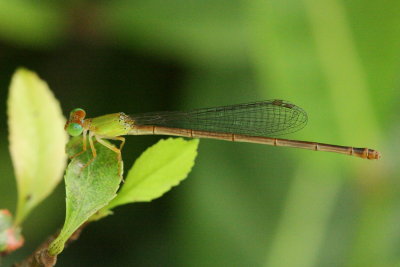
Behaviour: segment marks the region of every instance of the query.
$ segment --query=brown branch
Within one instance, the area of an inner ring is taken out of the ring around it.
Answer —
[[[23,261],[19,263],[15,263],[12,267],[50,267],[55,266],[57,259],[57,255],[52,256],[48,252],[48,248],[54,239],[59,235],[60,231],[56,231],[58,232],[51,236],[45,241],[27,258]],[[85,227],[90,223],[86,222],[79,227],[70,237],[65,244],[65,247],[68,247],[71,243],[75,241],[79,238],[81,233]]]

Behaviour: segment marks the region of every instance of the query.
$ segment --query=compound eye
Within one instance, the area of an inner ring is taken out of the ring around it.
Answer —
[[[68,134],[72,136],[78,136],[82,133],[83,129],[82,125],[81,125],[77,123],[69,123],[69,124],[66,129]]]
[[[77,108],[73,109],[70,113],[70,120],[83,120],[85,118],[86,114],[86,112],[82,109],[80,108]]]

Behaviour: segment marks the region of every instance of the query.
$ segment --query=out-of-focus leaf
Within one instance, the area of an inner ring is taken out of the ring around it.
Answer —
[[[234,0],[192,1],[173,0],[166,3],[160,0],[134,1],[121,0],[105,2],[104,8],[99,14],[102,25],[114,40],[118,40],[116,46],[139,47],[153,54],[157,53],[169,57],[173,55],[195,64],[241,66],[249,62],[247,57],[249,42],[246,33],[245,17],[241,8],[241,1]]]
[[[47,5],[43,2],[39,5],[31,1],[24,1],[18,0],[16,1],[0,1],[0,39],[15,43],[22,45],[38,47],[47,47],[56,43],[67,33],[67,25],[63,13],[53,5]]]
[[[65,243],[74,232],[91,216],[110,202],[115,196],[122,178],[122,171],[119,173],[120,165],[116,153],[102,145],[98,143],[95,146],[97,152],[97,156],[92,163],[84,167],[93,157],[91,150],[89,149],[84,153],[72,159],[68,167],[65,175],[66,191],[66,216],[64,225],[58,237],[53,241],[49,247],[49,255],[57,255],[62,252]],[[69,154],[75,154],[82,150],[82,137],[74,137],[68,144],[67,149]]]
[[[122,204],[137,202],[150,201],[159,197],[170,190],[174,186],[178,185],[182,180],[186,178],[192,167],[197,154],[197,148],[199,143],[199,139],[185,140],[181,138],[170,138],[165,140],[161,140],[156,144],[149,148],[138,158],[129,172],[126,181],[117,197],[113,199],[105,209],[111,209]]]
[[[2,209],[4,210],[0,210],[0,255],[3,254],[7,254],[11,252],[16,250],[22,246],[24,242],[24,240],[20,233],[20,229],[19,227],[15,227],[13,226],[12,217],[11,213],[7,210]]]
[[[20,224],[33,208],[41,201],[49,195],[60,181],[65,167],[66,162],[65,145],[67,141],[67,136],[63,128],[65,121],[59,103],[44,81],[42,80],[34,73],[25,69],[18,69],[12,79],[8,102],[8,120],[9,130],[10,150],[17,180],[18,192],[18,201],[16,219],[16,225]]]

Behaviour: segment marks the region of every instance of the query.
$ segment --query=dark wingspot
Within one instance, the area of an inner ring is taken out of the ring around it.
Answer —
[[[283,101],[281,100],[275,100],[271,103],[274,105],[281,106],[283,103]]]
[[[292,108],[296,105],[285,103],[287,104],[282,105],[285,107],[290,108]]]

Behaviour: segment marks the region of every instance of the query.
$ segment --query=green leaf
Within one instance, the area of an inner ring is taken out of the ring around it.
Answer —
[[[122,162],[118,161],[116,153],[102,145],[98,143],[95,146],[97,153],[97,157],[88,165],[84,167],[93,157],[92,152],[90,148],[82,154],[73,158],[68,167],[65,175],[66,191],[66,216],[64,225],[58,237],[53,241],[49,247],[49,251],[50,255],[57,255],[63,250],[65,243],[72,234],[91,216],[107,204],[116,196],[116,192],[122,179]],[[82,150],[82,137],[76,137],[71,139],[67,146],[67,151],[70,155],[78,153]]]
[[[56,99],[46,83],[38,77],[35,73],[25,69],[18,69],[12,78],[8,101],[8,116],[10,151],[17,181],[18,191],[18,199],[16,219],[15,224],[20,224],[35,206],[52,192],[56,185],[60,182],[66,163],[66,155],[64,150],[67,140],[67,136],[63,128],[65,121],[59,103]]]
[[[128,203],[150,201],[159,197],[171,189],[171,187],[178,185],[182,180],[186,178],[192,167],[197,154],[197,148],[199,143],[199,139],[185,140],[181,138],[170,138],[166,140],[161,140],[156,144],[149,148],[138,158],[129,172],[125,183],[115,199],[114,198],[106,208],[109,210],[117,206]]]

